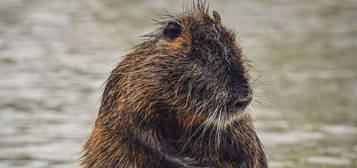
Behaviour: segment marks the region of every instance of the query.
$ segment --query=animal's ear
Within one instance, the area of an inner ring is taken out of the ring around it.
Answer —
[[[212,14],[215,20],[219,22],[221,22],[221,18],[219,14],[216,10],[213,10]]]
[[[163,32],[164,37],[169,40],[173,40],[181,35],[182,29],[182,25],[177,22],[171,21],[173,22],[169,22],[166,26]]]

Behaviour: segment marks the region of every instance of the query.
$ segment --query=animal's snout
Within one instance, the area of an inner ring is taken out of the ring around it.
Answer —
[[[251,93],[246,97],[242,98],[238,98],[236,101],[235,106],[237,108],[243,108],[249,105],[252,100],[253,97]]]
[[[245,85],[247,86],[242,87],[236,91],[232,93],[233,95],[233,99],[235,108],[244,108],[249,105],[253,98],[253,92],[250,86],[249,85]]]

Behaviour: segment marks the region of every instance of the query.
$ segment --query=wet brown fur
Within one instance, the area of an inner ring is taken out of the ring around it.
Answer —
[[[83,168],[165,168],[188,167],[241,168],[267,168],[267,162],[260,142],[256,134],[252,117],[242,108],[232,108],[228,105],[233,99],[243,97],[239,94],[247,92],[249,78],[245,64],[245,60],[236,41],[234,32],[229,30],[222,25],[221,21],[209,16],[208,9],[204,3],[197,1],[192,10],[188,10],[178,15],[169,15],[159,22],[159,29],[148,36],[148,40],[135,48],[112,72],[107,82],[103,95],[98,117],[90,137],[84,146],[84,152],[81,162]],[[182,24],[182,31],[179,37],[172,39],[163,38],[162,31],[170,20]],[[220,37],[210,38],[210,35],[215,36],[216,30],[220,31]],[[216,26],[211,32],[210,24]]]

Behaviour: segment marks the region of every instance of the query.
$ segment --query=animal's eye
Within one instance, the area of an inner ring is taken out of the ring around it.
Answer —
[[[163,32],[164,36],[169,39],[172,40],[180,36],[182,30],[182,26],[179,23],[175,22],[169,22]]]

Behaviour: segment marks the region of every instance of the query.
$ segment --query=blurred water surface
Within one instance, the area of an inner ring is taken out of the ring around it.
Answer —
[[[143,40],[140,36],[152,30],[149,18],[161,13],[163,9],[178,12],[184,1],[175,1],[155,0],[151,1],[109,0],[0,0],[0,168],[45,168],[76,167],[83,142],[89,134],[98,110],[101,91],[101,86],[111,70],[132,47]],[[357,4],[356,0],[263,0],[211,0],[211,7],[219,11],[225,24],[237,31],[246,55],[253,61],[257,68],[254,74],[259,79],[255,83],[257,103],[251,108],[257,119],[258,132],[264,144],[272,167],[314,168],[318,167],[331,168],[357,168]]]

